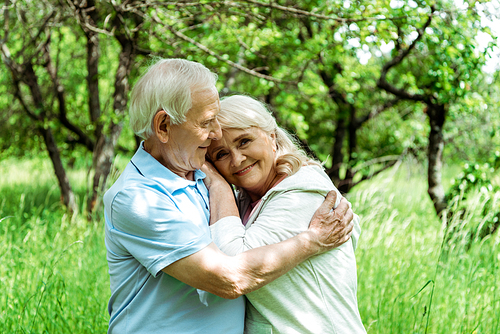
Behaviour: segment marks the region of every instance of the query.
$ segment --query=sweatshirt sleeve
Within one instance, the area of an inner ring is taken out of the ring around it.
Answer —
[[[210,226],[211,233],[213,242],[217,245],[218,248],[228,255],[234,256],[243,252],[251,248],[245,248],[244,239],[245,241],[245,228],[240,218],[235,216],[229,216],[231,217],[226,217],[219,220],[214,224]]]

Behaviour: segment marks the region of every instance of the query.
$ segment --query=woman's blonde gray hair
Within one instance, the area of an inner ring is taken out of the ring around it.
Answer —
[[[275,134],[276,138],[276,169],[278,174],[285,174],[292,175],[298,171],[304,164],[316,164],[322,166],[319,162],[310,159],[302,149],[300,149],[296,139],[285,130],[278,126],[274,117],[264,103],[245,95],[234,95],[221,99],[221,108],[218,119],[222,129],[227,129],[231,128],[238,129],[243,129],[251,127],[258,127],[269,135]]]
[[[185,121],[187,112],[192,106],[192,100],[191,95],[195,92],[213,88],[217,80],[217,75],[203,65],[199,63],[182,59],[160,59],[151,65],[143,75],[137,82],[131,92],[131,99],[129,112],[130,116],[130,125],[135,134],[143,139],[147,139],[153,134],[152,125],[154,117],[158,111],[163,110],[170,116],[172,124],[179,124]]]

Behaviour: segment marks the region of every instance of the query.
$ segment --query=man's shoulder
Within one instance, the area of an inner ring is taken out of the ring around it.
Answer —
[[[105,206],[112,206],[114,201],[117,196],[125,197],[130,199],[130,206],[135,203],[134,199],[138,196],[147,197],[150,199],[164,195],[164,190],[156,181],[142,175],[138,169],[130,162],[122,173],[112,186],[108,189],[104,195],[104,202]]]

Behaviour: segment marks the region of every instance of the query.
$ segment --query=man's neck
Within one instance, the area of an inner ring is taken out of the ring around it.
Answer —
[[[154,158],[161,164],[172,172],[180,177],[190,181],[194,181],[194,171],[186,171],[174,168],[174,167],[164,156],[161,149],[160,145],[149,139],[144,141],[144,150],[148,153]]]

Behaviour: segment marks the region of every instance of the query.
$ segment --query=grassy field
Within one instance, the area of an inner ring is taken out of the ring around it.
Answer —
[[[450,243],[443,243],[444,233],[443,224],[436,217],[426,192],[425,169],[408,163],[356,188],[349,196],[355,210],[362,218],[362,234],[357,251],[358,267],[358,298],[361,315],[368,333],[500,333],[500,237],[498,233],[481,241],[475,241],[466,248],[459,238]],[[69,218],[60,207],[58,187],[49,162],[41,159],[23,161],[5,160],[0,162],[0,287],[0,333],[105,333],[108,321],[107,306],[109,291],[102,222],[99,218],[90,223],[81,214]],[[71,172],[70,178],[81,202],[85,203],[84,192],[87,175],[84,170]]]

